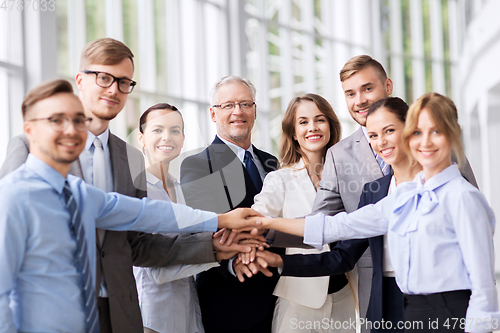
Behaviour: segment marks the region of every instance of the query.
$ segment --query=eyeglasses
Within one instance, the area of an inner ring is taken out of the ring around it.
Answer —
[[[248,110],[252,109],[255,104],[255,102],[247,102],[243,101],[245,102],[233,103],[224,103],[217,105],[213,105],[212,107],[220,108],[223,110],[229,111],[234,109],[236,106],[237,105],[243,110]]]
[[[130,94],[133,90],[137,82],[126,78],[118,78],[108,73],[104,72],[85,70],[83,70],[83,73],[88,74],[96,74],[96,84],[103,88],[107,88],[111,86],[115,81],[118,83],[118,90],[123,93]]]
[[[29,121],[33,121],[48,120],[49,124],[54,131],[61,132],[67,129],[69,123],[72,122],[74,126],[77,131],[82,132],[87,131],[91,121],[92,121],[92,118],[80,117],[73,118],[69,118],[61,116],[53,116],[46,118],[40,118],[28,120]]]

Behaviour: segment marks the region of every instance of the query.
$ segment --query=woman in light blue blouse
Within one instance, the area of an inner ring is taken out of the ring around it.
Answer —
[[[155,332],[164,333],[179,332],[194,333],[204,332],[201,320],[201,315],[197,293],[195,287],[193,275],[218,265],[217,263],[194,265],[180,265],[162,268],[144,268],[134,267],[134,273],[136,280],[145,333]],[[160,103],[151,107],[141,115],[138,138],[142,146],[142,150],[146,157],[147,168],[146,175],[148,195],[149,199],[170,201],[185,204],[180,185],[169,172],[170,162],[180,154],[184,141],[184,125],[182,116],[176,107],[165,103]]]
[[[372,237],[388,233],[388,247],[398,286],[404,294],[404,321],[401,325],[405,332],[489,332],[499,328],[500,320],[494,276],[493,230],[495,223],[494,215],[483,195],[462,176],[457,165],[451,162],[452,151],[460,163],[465,159],[456,107],[450,99],[435,92],[420,97],[410,108],[403,133],[403,144],[411,158],[422,165],[423,171],[417,174],[413,181],[400,184],[392,194],[375,204],[368,205],[350,214],[340,213],[332,217],[319,214],[303,219],[288,220],[282,219],[261,219],[263,227],[304,236],[304,243],[318,247],[336,240]]]

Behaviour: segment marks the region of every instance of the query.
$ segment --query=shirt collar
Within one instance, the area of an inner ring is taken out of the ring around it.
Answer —
[[[109,128],[107,128],[104,132],[97,136],[101,142],[103,147],[103,152],[107,149],[109,141]],[[96,137],[92,132],[88,131],[87,141],[86,142],[85,149],[89,149],[92,147],[94,140]]]
[[[367,128],[364,126],[360,126],[363,133],[368,142],[369,143],[370,143],[370,139],[368,135]]]
[[[146,181],[151,184],[154,185],[164,186],[163,185],[163,184],[162,180],[161,180],[148,171],[146,169]],[[169,173],[167,177],[176,185],[179,184],[176,178],[174,177]]]
[[[256,157],[253,150],[253,145],[251,144],[247,150],[244,149],[222,138],[217,134],[217,137],[227,145],[237,156],[243,163],[244,159],[245,153],[247,151],[249,151],[255,161]]]
[[[163,184],[163,182],[151,173],[150,172],[146,170],[146,181],[152,185],[157,185],[158,183],[161,187]]]
[[[30,153],[26,161],[26,166],[39,176],[52,187],[54,188],[57,193],[62,194],[62,193],[66,180],[60,173],[43,161],[34,155]]]
[[[453,162],[451,165],[436,175],[432,177],[426,181],[424,171],[419,172],[415,177],[414,180],[417,184],[417,188],[424,187],[429,190],[433,190],[447,183],[457,176],[461,176],[461,174],[457,164]]]

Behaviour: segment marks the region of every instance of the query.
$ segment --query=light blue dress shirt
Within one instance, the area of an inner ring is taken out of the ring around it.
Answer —
[[[66,208],[62,191],[66,178],[41,160],[30,154],[25,164],[0,181],[0,332],[28,331],[33,332],[85,332],[84,308],[80,288],[80,276],[75,267],[73,254],[77,245],[71,234],[69,224],[69,213]],[[86,231],[88,254],[95,283],[96,252],[95,227],[113,230],[133,230],[149,232],[189,232],[216,231],[218,222],[217,214],[192,209],[186,206],[158,200],[152,201],[146,198],[141,200],[114,193],[107,193],[87,184],[80,178],[68,175],[67,179],[80,211],[82,224]],[[5,306],[10,295],[10,310]]]
[[[324,244],[339,240],[374,237],[388,233],[388,242],[390,258],[394,268],[397,283],[404,294],[427,294],[458,290],[472,290],[466,317],[467,321],[466,331],[481,332],[489,332],[492,328],[486,329],[474,325],[481,322],[486,326],[490,323],[500,324],[494,275],[494,261],[493,234],[495,219],[493,212],[482,194],[462,177],[457,165],[453,164],[438,174],[426,181],[422,172],[416,176],[415,181],[400,184],[392,194],[373,205],[369,205],[349,214],[343,212],[332,217],[319,214],[306,218],[304,233],[304,243],[318,247]]]

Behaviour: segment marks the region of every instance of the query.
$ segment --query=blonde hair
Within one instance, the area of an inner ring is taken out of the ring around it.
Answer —
[[[426,109],[430,116],[436,127],[446,138],[451,146],[453,152],[457,158],[459,167],[463,167],[465,160],[465,156],[463,144],[461,137],[461,130],[458,121],[458,111],[453,101],[447,97],[437,93],[427,93],[419,98],[410,106],[406,120],[405,127],[402,134],[402,139],[405,150],[409,156],[411,161],[415,164],[415,159],[411,154],[409,148],[409,142],[418,125],[418,117],[422,110]]]
[[[355,74],[365,68],[370,67],[374,68],[378,74],[380,80],[383,84],[387,78],[387,74],[385,70],[381,64],[370,56],[368,55],[360,55],[352,58],[348,60],[340,72],[340,77],[341,83],[348,79]]]
[[[302,157],[305,157],[297,140],[294,140],[295,133],[296,111],[299,105],[304,101],[312,101],[316,106],[327,119],[330,126],[330,139],[325,148],[325,152],[340,140],[341,136],[341,125],[339,120],[333,109],[326,99],[319,95],[311,93],[308,93],[301,96],[296,97],[291,100],[288,106],[282,122],[282,132],[283,132],[280,145],[279,154],[282,166],[289,166],[298,163]]]
[[[84,48],[81,54],[80,65],[80,71],[85,70],[90,64],[107,65],[117,65],[127,58],[131,60],[133,66],[133,58],[134,56],[131,50],[122,42],[111,38],[101,38],[88,43]]]

